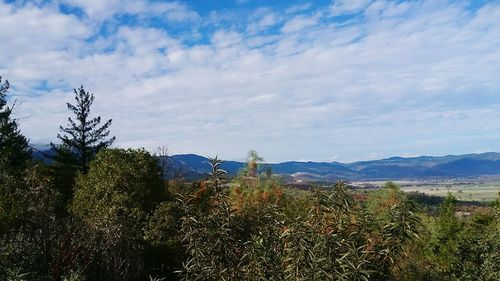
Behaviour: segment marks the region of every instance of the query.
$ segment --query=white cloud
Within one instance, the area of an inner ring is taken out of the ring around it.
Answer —
[[[265,30],[279,23],[280,21],[279,17],[276,14],[272,13],[268,13],[257,20],[252,22],[248,24],[247,28],[247,32],[251,33],[249,34],[254,34],[261,31]]]
[[[150,15],[163,15],[167,20],[174,21],[195,21],[199,20],[199,15],[184,4],[179,2],[156,2],[129,0],[58,0],[62,3],[73,7],[77,7],[82,9],[88,17],[94,20],[101,21],[116,14],[134,14],[139,15],[143,14]]]
[[[200,17],[197,12],[196,12],[185,5],[177,2],[172,2],[168,3],[160,3],[148,9],[154,9],[162,12],[168,20],[181,22],[186,21],[196,21],[200,20]]]
[[[314,26],[318,23],[319,19],[319,15],[298,15],[289,20],[283,25],[282,29],[281,29],[283,33],[287,33],[296,32],[304,29],[310,27]]]
[[[0,3],[0,49],[0,53],[4,59],[0,64],[0,70],[12,80],[19,81],[20,88],[24,81],[34,81],[50,79],[50,75],[57,74],[43,71],[47,69],[52,70],[57,67],[65,64],[69,50],[75,50],[82,46],[82,41],[91,34],[91,29],[81,22],[75,16],[64,15],[49,7],[41,8],[32,5],[28,5],[22,8],[16,8],[8,4]]]
[[[36,143],[54,140],[59,124],[64,124],[67,113],[64,103],[72,99],[72,88],[83,84],[96,95],[95,112],[114,120],[112,131],[118,138],[117,145],[153,148],[166,143],[172,153],[190,152],[236,159],[250,149],[256,149],[270,161],[297,159],[325,159],[334,154],[340,161],[365,159],[376,150],[378,157],[402,154],[439,154],[468,152],[487,147],[499,149],[500,128],[498,124],[500,53],[500,5],[490,4],[472,14],[463,7],[443,2],[419,1],[398,4],[378,1],[364,8],[365,19],[347,24],[325,21],[322,17],[330,8],[271,19],[262,14],[249,20],[243,28],[214,24],[215,28],[207,34],[209,41],[187,43],[170,35],[170,29],[119,25],[115,32],[106,36],[98,35],[99,24],[89,24],[88,20],[60,13],[54,6],[22,6],[0,3],[0,52],[5,59],[0,60],[0,74],[11,81],[14,87],[12,91],[23,103],[18,107],[20,115],[29,117],[22,121],[22,131]],[[112,17],[96,3],[84,2],[90,15],[97,17]],[[261,34],[257,31],[282,24],[282,33],[270,35]],[[250,37],[246,31],[263,20]],[[125,8],[146,14],[147,8]]]
[[[122,6],[122,0],[63,0],[60,2],[74,7],[78,7],[82,9],[85,13],[87,15],[92,18],[103,18],[114,14],[124,9],[124,7],[128,4],[134,2],[126,1],[128,3]]]
[[[332,15],[337,16],[337,15],[352,14],[357,13],[363,10],[368,6],[371,1],[372,0],[334,0],[331,5],[330,8]]]
[[[301,4],[293,5],[286,9],[285,12],[287,14],[296,14],[294,13],[302,12],[306,11],[310,9],[312,5],[312,3],[305,3]]]
[[[228,47],[241,43],[243,39],[241,34],[237,33],[239,32],[231,31],[219,30],[214,33],[214,34],[211,41],[217,48],[224,48]]]

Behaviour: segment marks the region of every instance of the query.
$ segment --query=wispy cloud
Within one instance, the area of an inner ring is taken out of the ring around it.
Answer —
[[[330,8],[331,13],[336,16],[340,15],[351,14],[352,14],[364,11],[368,5],[373,1],[369,0],[334,0],[331,5]]]
[[[255,7],[247,2],[239,8],[214,9],[197,7],[195,2],[99,1],[64,0],[42,4],[0,3],[0,74],[12,82],[14,95],[23,102],[17,111],[23,116],[22,131],[35,142],[53,141],[59,124],[63,124],[67,115],[64,103],[72,99],[72,88],[83,84],[97,96],[95,112],[114,120],[112,131],[118,138],[117,145],[152,148],[166,143],[172,153],[191,152],[207,155],[218,154],[228,158],[240,158],[250,149],[256,149],[270,161],[293,159],[329,160],[333,154],[340,162],[394,155],[441,154],[469,152],[489,148],[500,150],[500,114],[497,109],[500,104],[500,5],[490,2],[472,10],[466,2],[430,1],[395,2],[391,1],[337,1],[323,5],[296,2],[287,7]]]
[[[123,0],[59,0],[59,3],[82,10],[87,17],[93,20],[103,21],[115,15],[123,14],[140,15],[161,15],[166,17],[167,19],[175,21],[198,20],[199,16],[195,11],[191,9],[186,5],[180,2],[155,2],[145,1]]]

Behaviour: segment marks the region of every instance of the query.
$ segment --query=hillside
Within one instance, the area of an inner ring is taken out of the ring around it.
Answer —
[[[449,178],[474,177],[488,175],[500,175],[500,153],[491,152],[479,154],[451,155],[438,157],[424,156],[407,158],[399,157],[392,157],[386,159],[348,163],[330,162],[302,162],[294,161],[272,164],[265,164],[276,174],[292,176],[296,179],[323,181],[332,181],[340,179],[349,180],[385,180],[408,179]],[[210,168],[207,157],[191,154],[168,156],[170,167],[192,177],[200,176],[209,172]],[[231,175],[235,175],[243,167],[245,163],[233,161],[225,161],[221,167],[228,171]]]
[[[406,158],[402,157],[393,157],[385,159],[355,162],[351,163],[329,162],[311,162],[290,161],[263,165],[271,168],[273,173],[286,176],[290,176],[297,180],[321,181],[350,180],[394,180],[417,179],[474,177],[489,175],[500,175],[500,153],[492,152],[477,154],[451,155],[437,157],[429,156],[423,156]],[[163,157],[166,177],[172,177],[181,176],[193,179],[201,178],[211,170],[207,157],[194,154],[180,154]],[[244,166],[244,162],[232,161],[224,161],[221,167],[231,175],[236,175]],[[42,153],[49,154],[53,153],[47,147],[35,146],[40,148],[32,153],[36,159],[45,160]]]

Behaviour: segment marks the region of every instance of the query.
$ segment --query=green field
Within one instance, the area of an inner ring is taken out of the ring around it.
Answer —
[[[401,184],[401,189],[406,192],[410,192],[415,191],[424,193],[430,195],[446,196],[446,194],[450,192],[459,200],[474,201],[492,201],[499,197],[500,189],[500,182],[490,182],[486,183],[426,183],[422,184],[417,183],[413,184],[405,183]]]

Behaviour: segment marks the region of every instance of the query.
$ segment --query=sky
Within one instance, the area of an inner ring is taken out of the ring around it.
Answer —
[[[218,155],[224,159],[243,160],[250,149],[255,149],[268,163],[291,160],[336,161],[348,162],[397,156],[438,155],[500,151],[500,1],[422,1],[356,0],[314,1],[200,0],[194,1],[66,0],[10,1],[0,0],[0,75],[11,82],[10,102],[17,100],[15,111],[23,132],[35,145],[55,141],[58,130],[70,114],[65,104],[74,100],[73,89],[82,85],[95,96],[92,113],[112,120],[111,133],[117,137],[116,147],[146,148],[151,151],[160,146],[167,146],[170,154],[194,153],[206,156]]]

